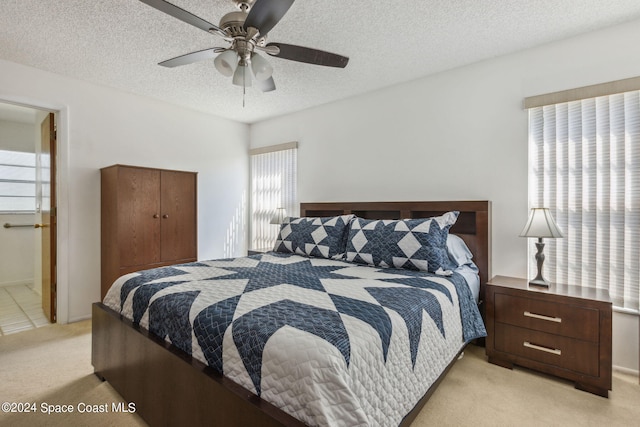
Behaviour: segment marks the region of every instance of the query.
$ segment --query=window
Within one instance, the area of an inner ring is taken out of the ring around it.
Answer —
[[[292,217],[298,213],[297,198],[297,142],[250,150],[251,172],[251,219],[250,242],[249,247],[253,249],[273,248],[280,227],[270,223],[278,208],[284,208],[287,215]]]
[[[36,209],[36,156],[34,153],[0,150],[0,212],[7,213],[34,213]]]
[[[549,207],[566,237],[560,239],[545,239],[545,252],[544,275],[548,280],[591,288],[607,289],[616,308],[623,311],[638,312],[640,304],[639,288],[640,284],[640,91],[622,93],[529,108],[529,191],[531,207]]]

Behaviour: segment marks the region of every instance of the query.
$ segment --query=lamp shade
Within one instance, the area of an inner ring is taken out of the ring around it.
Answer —
[[[551,238],[562,238],[563,234],[557,225],[549,209],[547,208],[532,208],[527,222],[520,235],[520,237]]]
[[[236,52],[232,50],[227,50],[217,56],[214,60],[214,64],[216,68],[219,72],[225,76],[229,77],[233,75],[238,65],[238,56]]]
[[[246,87],[251,87],[251,73],[248,66],[238,66],[234,73],[232,82],[234,85]]]
[[[272,75],[273,69],[269,62],[261,56],[254,52],[251,58],[251,65],[255,78],[259,81],[263,81],[269,79]]]
[[[277,208],[275,212],[270,221],[270,224],[279,225],[283,223],[286,216],[286,212],[284,208]]]
[[[262,92],[268,92],[272,91],[276,89],[275,84],[275,83],[272,77],[262,81],[257,80],[256,83],[259,88]]]

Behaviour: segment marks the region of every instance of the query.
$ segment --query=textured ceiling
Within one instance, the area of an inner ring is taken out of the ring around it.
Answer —
[[[349,97],[453,68],[623,22],[640,18],[640,2],[636,0],[390,0],[383,1],[345,0],[298,0],[269,35],[268,40],[311,47],[348,56],[351,60],[345,69],[314,66],[266,56],[274,68],[273,76],[278,90],[264,94],[255,88],[247,88],[244,106],[242,88],[232,85],[230,79],[219,74],[210,60],[171,69],[159,66],[158,62],[190,52],[226,44],[216,37],[156,10],[136,0],[0,0],[0,58],[60,74],[150,97],[235,120],[249,123]],[[235,10],[232,0],[173,0],[174,4],[214,24],[226,13]]]

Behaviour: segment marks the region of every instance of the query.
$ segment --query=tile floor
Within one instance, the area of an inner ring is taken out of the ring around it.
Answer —
[[[0,336],[19,332],[50,324],[49,323],[42,309],[41,296],[25,284],[0,287]]]

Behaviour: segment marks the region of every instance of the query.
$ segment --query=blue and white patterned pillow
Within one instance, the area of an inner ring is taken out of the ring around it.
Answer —
[[[340,259],[344,257],[348,225],[354,215],[344,215],[332,217],[287,217],[282,224],[274,249],[275,252],[294,253],[300,255],[326,258],[331,259]]]
[[[378,267],[389,268],[404,268],[414,270],[428,271],[434,273],[439,269],[446,270],[451,267],[446,243],[450,227],[456,222],[459,212],[454,210],[441,216],[422,219],[390,220],[368,220],[356,217],[352,220],[346,249],[346,260]]]

